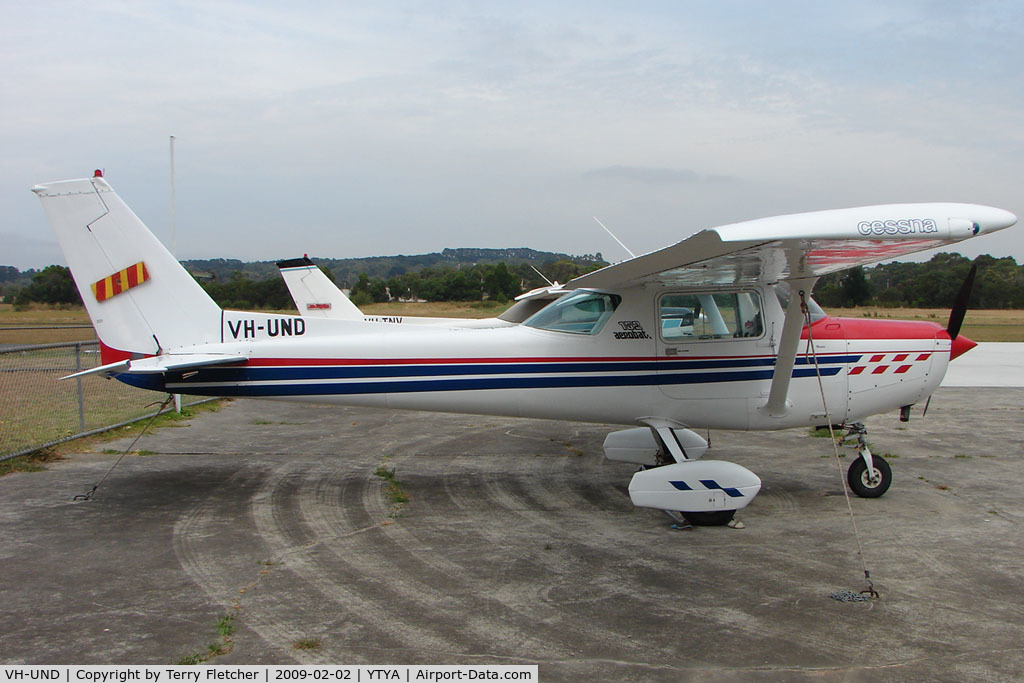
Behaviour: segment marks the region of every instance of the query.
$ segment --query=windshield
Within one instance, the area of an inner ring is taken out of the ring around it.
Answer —
[[[586,291],[581,291],[566,296],[546,307],[525,321],[523,325],[540,329],[577,334],[595,335],[599,332],[620,302],[620,296]]]

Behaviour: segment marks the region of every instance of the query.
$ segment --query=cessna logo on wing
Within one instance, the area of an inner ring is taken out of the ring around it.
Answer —
[[[875,235],[890,235],[920,233],[933,233],[938,232],[938,226],[933,219],[927,218],[923,219],[907,219],[876,221],[861,221],[857,226],[859,232],[864,236]]]
[[[645,331],[639,321],[620,321],[619,324],[623,331],[616,331],[613,338],[617,339],[650,339],[650,337]]]

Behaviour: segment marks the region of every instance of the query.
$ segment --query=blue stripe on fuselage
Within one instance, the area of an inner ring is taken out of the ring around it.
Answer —
[[[205,368],[190,371],[188,380],[181,380],[181,373],[172,373],[167,377],[157,374],[120,374],[116,377],[126,384],[151,390],[222,396],[293,396],[398,393],[508,389],[675,385],[770,380],[774,371],[774,357],[727,359],[628,361],[509,363],[468,363],[368,365],[241,367]],[[835,376],[844,364],[856,362],[862,357],[858,355],[825,355],[818,362],[829,365],[821,370],[822,376]],[[794,368],[793,378],[814,377],[815,368]],[[312,380],[370,380],[396,378],[392,381],[355,381],[307,383]],[[807,365],[812,361],[804,356],[796,359],[797,365]],[[616,375],[604,374],[612,372],[644,373]],[[762,368],[729,371],[730,368]],[[697,370],[719,370],[715,372],[693,372]],[[496,378],[492,375],[516,375]]]
[[[482,375],[629,372],[656,372],[663,373],[694,370],[711,370],[774,366],[775,358],[742,358],[731,360],[683,360],[519,363],[468,363],[371,365],[291,366],[203,368],[189,380],[196,382],[226,382],[339,379],[400,378]],[[860,355],[823,357],[818,361],[823,364],[844,364],[859,361]],[[795,365],[807,365],[810,361],[806,358],[798,358]]]
[[[159,386],[144,386],[153,389],[205,395],[267,397],[282,396],[341,395],[485,390],[492,389],[513,389],[674,385],[763,380],[771,380],[773,370],[756,370],[752,371],[708,373],[625,375],[582,375],[531,377],[490,377],[447,379],[416,379],[379,382],[299,383],[281,381],[270,384],[220,384],[212,386],[194,386],[187,382],[181,383],[168,382]],[[816,376],[815,369],[797,369],[792,373],[795,378]],[[839,374],[841,367],[822,368],[823,377]],[[128,382],[142,387],[142,383]]]

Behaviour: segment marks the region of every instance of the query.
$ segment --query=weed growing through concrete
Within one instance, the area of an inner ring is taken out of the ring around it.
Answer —
[[[388,468],[386,464],[386,457],[385,462],[378,466],[374,474],[385,482],[384,491],[386,496],[391,503],[392,507],[389,517],[394,518],[400,515],[402,506],[409,501],[409,496],[405,493],[395,475],[395,468]]]
[[[235,632],[236,628],[234,624],[235,617],[229,614],[220,618],[217,623],[217,632],[222,636],[226,638],[230,636]]]
[[[310,650],[319,648],[321,645],[321,638],[304,638],[296,641],[292,644],[293,649],[300,650]]]
[[[148,456],[155,455],[157,452],[146,449],[137,449],[129,452],[130,455],[139,456]],[[121,455],[122,451],[117,449],[106,448],[99,451],[103,454],[112,455]]]
[[[562,442],[562,445],[571,453],[576,456],[581,457],[584,455],[583,451],[577,448],[570,442]]]
[[[231,638],[236,629],[235,622],[235,615],[227,614],[218,619],[215,626],[216,631],[220,636],[220,640],[211,641],[207,646],[205,653],[192,653],[178,660],[177,665],[196,665],[205,663],[216,657],[227,654],[233,650],[234,644]]]

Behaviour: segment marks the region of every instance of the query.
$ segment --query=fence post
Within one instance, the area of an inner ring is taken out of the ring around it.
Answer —
[[[79,413],[80,429],[83,433],[85,430],[84,403],[84,395],[82,377],[76,377],[77,388],[78,408]],[[80,341],[75,344],[75,366],[76,372],[80,372],[82,368],[81,357],[82,353]]]

